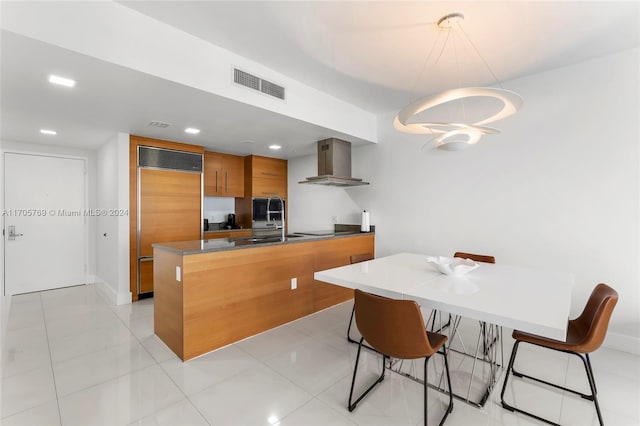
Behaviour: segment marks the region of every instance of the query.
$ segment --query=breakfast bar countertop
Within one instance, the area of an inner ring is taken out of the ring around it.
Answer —
[[[197,240],[173,242],[156,243],[152,245],[155,249],[160,249],[183,255],[190,255],[211,252],[253,248],[272,246],[339,238],[359,236],[359,234],[366,235],[374,232],[364,233],[359,231],[349,232],[339,231],[335,233],[326,235],[309,235],[302,233],[288,234],[283,242],[279,237],[267,238],[257,238],[247,237]]]

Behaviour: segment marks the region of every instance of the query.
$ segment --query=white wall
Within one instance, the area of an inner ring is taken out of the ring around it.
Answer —
[[[320,185],[302,184],[297,183],[308,177],[317,175],[317,157],[315,155],[288,160],[288,218],[289,232],[333,229],[333,216],[338,223],[359,223],[360,219],[359,211],[360,207],[349,196],[347,190]],[[358,177],[356,168],[351,175]]]
[[[376,256],[408,251],[450,256],[457,250],[496,255],[497,262],[575,272],[576,276],[572,314],[578,314],[595,284],[605,282],[616,288],[620,295],[605,345],[640,354],[640,298],[638,280],[640,276],[639,143],[639,50],[634,49],[605,57],[504,83],[505,88],[521,93],[525,102],[521,112],[495,125],[503,133],[484,137],[477,146],[461,152],[440,152],[427,146],[423,151],[424,137],[397,133],[392,125],[395,112],[379,116],[379,144],[353,148],[353,175],[371,182],[371,186],[348,189],[320,188],[297,184],[298,178],[315,175],[315,157],[290,160],[290,222],[297,228],[326,228],[332,214],[357,224],[360,209],[371,210],[371,224],[376,225]]]
[[[96,282],[103,292],[113,303],[118,304],[130,303],[132,297],[129,285],[129,179],[128,161],[129,147],[129,134],[119,133],[104,143],[97,152],[96,185],[96,208],[108,213],[97,217],[96,230]]]

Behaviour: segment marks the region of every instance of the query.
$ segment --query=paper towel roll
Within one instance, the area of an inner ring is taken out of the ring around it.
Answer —
[[[370,221],[369,214],[366,210],[362,212],[361,228],[361,232],[370,232]]]

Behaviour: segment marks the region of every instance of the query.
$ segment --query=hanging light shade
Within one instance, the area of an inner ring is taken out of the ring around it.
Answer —
[[[422,98],[408,105],[399,112],[394,121],[395,129],[402,132],[414,134],[430,134],[434,136],[431,140],[437,148],[447,150],[460,150],[478,142],[483,135],[499,133],[499,130],[486,125],[505,118],[515,113],[522,106],[522,98],[516,93],[502,88],[490,87],[461,87]],[[491,98],[501,103],[501,108],[495,113],[471,123],[465,123],[463,110],[461,112],[461,120],[457,122],[420,121],[414,118],[424,112],[453,101],[459,100],[463,101],[467,98]],[[445,16],[438,21],[438,27],[452,31],[457,26],[467,39],[491,74],[499,86],[500,84],[494,74],[459,24],[465,18],[462,14],[454,13]],[[446,42],[443,51],[447,47]]]

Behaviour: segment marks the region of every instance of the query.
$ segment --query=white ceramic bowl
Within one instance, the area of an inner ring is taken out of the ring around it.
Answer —
[[[463,275],[471,271],[479,266],[479,264],[469,259],[457,258],[439,256],[437,257],[427,257],[427,261],[435,266],[441,273],[456,276]]]

